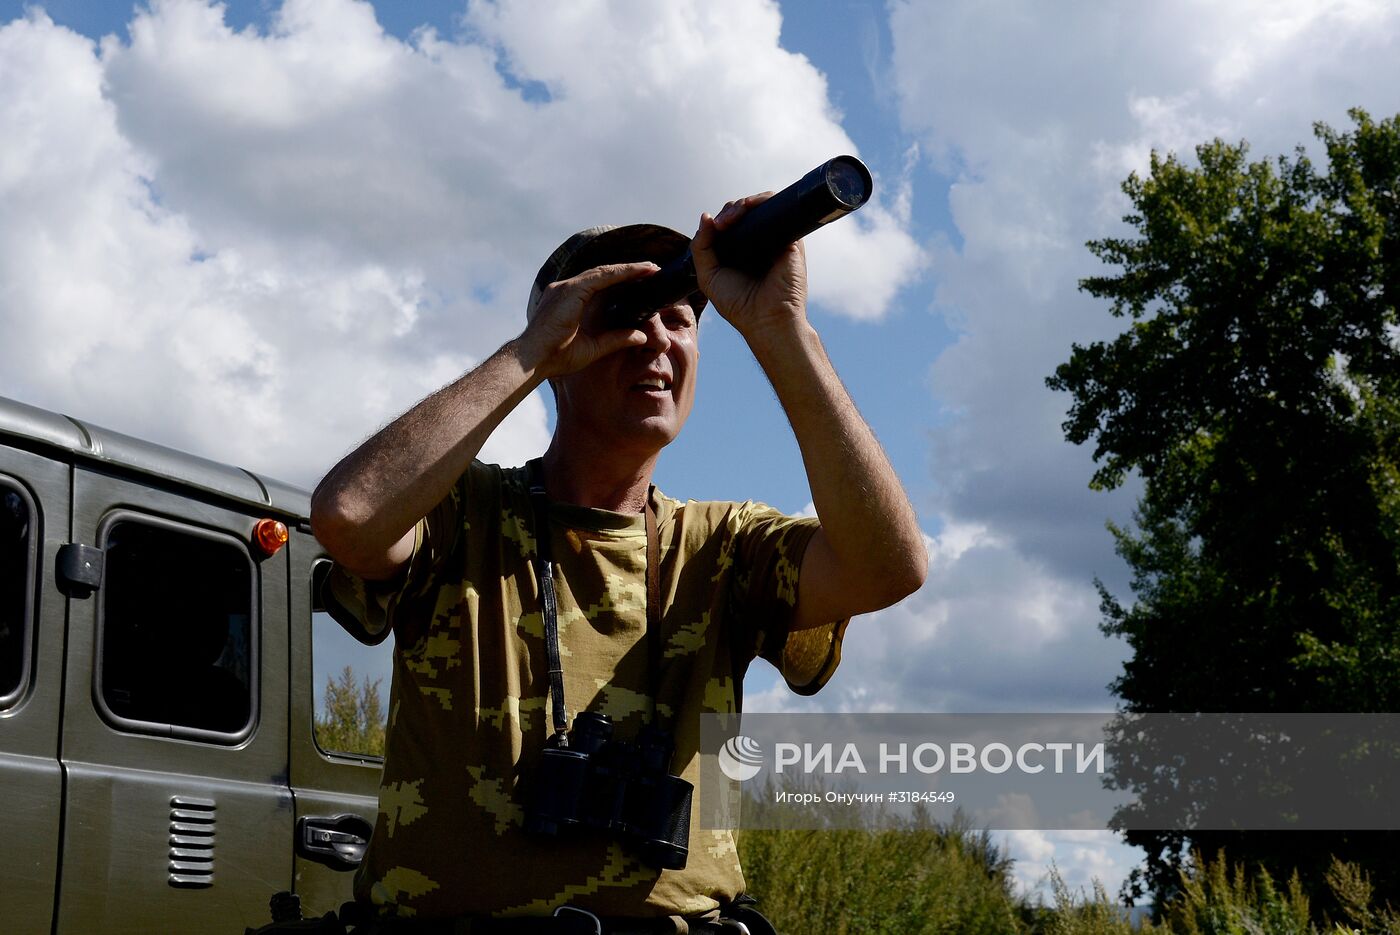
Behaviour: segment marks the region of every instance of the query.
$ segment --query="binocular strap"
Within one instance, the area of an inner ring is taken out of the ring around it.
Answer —
[[[567,734],[570,721],[565,703],[561,654],[559,648],[556,589],[554,583],[548,496],[544,485],[542,459],[528,461],[529,490],[534,516],[536,551],[536,570],[541,598],[554,738],[562,746],[567,746]],[[647,617],[645,638],[648,642],[649,673],[652,700],[655,707],[660,678],[662,640],[660,632],[661,623],[659,567],[659,536],[652,498],[654,488],[649,487],[645,502],[645,516],[647,545],[646,566]]]

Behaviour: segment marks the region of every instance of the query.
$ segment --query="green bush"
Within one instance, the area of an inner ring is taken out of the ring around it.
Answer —
[[[1052,864],[1049,875],[1054,902],[1052,907],[1028,907],[1024,914],[1027,921],[1027,930],[1035,935],[1130,935],[1164,931],[1153,927],[1150,921],[1145,921],[1141,928],[1134,928],[1127,910],[1110,899],[1101,882],[1094,880],[1092,896],[1076,895],[1063,880],[1056,867]]]
[[[738,845],[750,891],[760,897],[760,906],[782,932],[875,933],[981,933],[1019,931],[1018,906],[1012,892],[1008,861],[985,835],[927,829],[875,831],[744,831],[739,834]]]
[[[1241,865],[1230,866],[1221,851],[1214,861],[1201,861],[1197,854],[1192,862],[1198,869],[1182,872],[1182,889],[1165,907],[1164,919],[1170,932],[1174,935],[1311,935],[1316,932],[1310,916],[1309,901],[1296,873],[1291,877],[1285,890],[1280,890],[1267,871],[1260,869],[1251,874]]]

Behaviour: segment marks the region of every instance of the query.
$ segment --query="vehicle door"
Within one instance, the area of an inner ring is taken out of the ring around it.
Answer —
[[[64,601],[49,573],[68,532],[69,467],[64,463],[0,443],[0,842],[4,842],[4,863],[0,867],[0,892],[4,893],[4,931],[21,935],[47,935],[51,930],[58,871],[62,774],[58,757],[64,627]]]
[[[296,889],[307,917],[333,910],[352,897],[351,881],[362,857],[375,820],[390,680],[392,638],[372,647],[356,641],[318,605],[320,579],[330,570],[330,560],[305,525],[291,531],[288,553],[291,585],[291,774],[297,817]]]
[[[72,543],[68,557],[69,624],[62,758],[67,775],[57,922],[60,933],[237,932],[269,922],[268,899],[275,891],[291,889],[293,812],[288,783],[286,585],[286,550],[267,558],[250,546],[257,513],[175,485],[164,488],[94,466],[74,471]]]

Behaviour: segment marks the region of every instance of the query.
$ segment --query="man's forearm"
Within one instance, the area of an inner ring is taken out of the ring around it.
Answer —
[[[714,250],[715,238],[772,195],[764,193],[729,202],[715,218],[703,214],[691,248],[699,284],[722,316],[742,334],[773,386],[798,440],[821,527],[802,558],[795,626],[804,627],[887,606],[921,586],[927,572],[927,555],[915,514],[887,458],[842,385],[806,317],[806,254],[800,241],[781,252],[761,278],[721,264]]]
[[[358,447],[332,468],[317,486],[312,498],[312,525],[318,538],[338,560],[350,566],[373,567],[424,516],[443,499],[501,421],[541,382],[532,363],[526,360],[514,340],[455,382],[433,393]]]
[[[805,320],[798,319],[781,330],[749,338],[750,346],[773,386],[792,427],[800,449],[823,536],[834,557],[846,590],[871,609],[894,601],[921,585],[927,570],[927,554],[914,510],[883,450],[838,377],[816,333]]]

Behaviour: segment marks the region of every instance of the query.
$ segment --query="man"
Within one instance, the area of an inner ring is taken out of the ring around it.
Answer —
[[[396,653],[379,821],[355,891],[382,915],[402,917],[547,916],[565,903],[608,917],[673,920],[667,931],[696,931],[744,892],[731,835],[693,830],[685,869],[663,870],[643,859],[631,842],[594,831],[539,837],[524,830],[543,750],[556,726],[542,569],[554,569],[562,697],[570,712],[607,713],[625,740],[650,722],[675,735],[670,771],[696,782],[699,714],[738,710],[744,669],[756,654],[775,663],[795,690],[811,693],[831,677],[848,617],[889,605],[921,586],[928,560],[913,510],[885,456],[844,390],[806,317],[806,262],[800,242],[787,249],[760,279],[716,263],[713,238],[768,195],[730,202],[715,219],[704,214],[691,246],[702,293],[657,311],[635,328],[603,329],[600,296],[610,287],[646,276],[688,246],[685,236],[650,224],[587,231],[570,238],[544,265],[530,299],[525,330],[472,372],[424,400],[332,468],[312,497],[312,528],[337,563],[325,596],[332,612],[396,634]],[[818,519],[790,518],[759,504],[676,502],[649,486],[658,455],[679,433],[695,401],[698,319],[707,298],[746,341],[777,392],[802,451]],[[532,482],[530,472],[479,464],[474,457],[505,415],[546,379],[557,397],[557,428]]]

